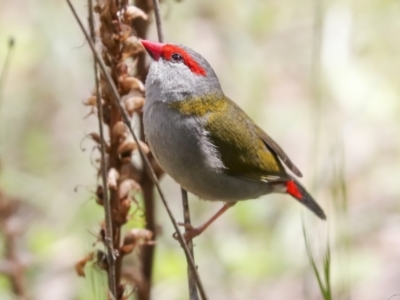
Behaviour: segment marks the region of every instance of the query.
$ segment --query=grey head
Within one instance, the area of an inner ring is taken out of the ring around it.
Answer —
[[[187,100],[213,94],[216,96],[223,95],[218,78],[210,65],[204,57],[190,48],[183,45],[158,43],[142,40],[142,44],[154,60],[150,67],[148,76],[146,80],[146,95],[147,101],[157,101],[170,102]]]

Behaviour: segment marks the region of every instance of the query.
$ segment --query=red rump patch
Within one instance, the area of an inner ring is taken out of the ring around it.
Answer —
[[[183,49],[173,45],[167,44],[163,47],[163,51],[162,56],[167,60],[171,60],[171,56],[175,53],[179,54],[183,57],[183,61],[190,70],[194,73],[198,75],[204,76],[206,75],[206,71]]]
[[[286,185],[287,189],[287,193],[291,195],[295,198],[299,200],[302,200],[303,196],[297,186],[297,184],[293,181],[287,181]]]

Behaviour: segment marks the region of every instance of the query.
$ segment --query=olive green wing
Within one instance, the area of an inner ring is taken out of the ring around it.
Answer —
[[[254,125],[258,134],[264,142],[269,149],[274,152],[293,173],[299,177],[303,177],[301,172],[294,164],[283,150],[271,137],[255,124]]]
[[[220,106],[222,108],[208,115],[206,129],[211,143],[215,146],[226,169],[223,171],[228,174],[252,180],[261,181],[279,181],[289,177],[277,156],[284,155],[284,151],[264,133],[267,138],[267,142],[261,129],[255,125],[243,111],[230,99],[226,98],[226,105]],[[288,161],[286,154],[284,158]]]

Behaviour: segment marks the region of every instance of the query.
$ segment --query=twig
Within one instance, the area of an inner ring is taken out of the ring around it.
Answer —
[[[161,19],[159,5],[159,1],[157,0],[153,0],[154,11],[155,13],[156,23],[158,38],[159,42],[163,42],[164,41],[164,37],[162,29]]]
[[[148,172],[144,168],[141,173],[141,177],[140,184],[142,188],[143,199],[145,214],[145,222],[146,229],[153,232],[153,239],[157,240],[156,215],[156,201],[155,197],[154,184]],[[152,277],[156,244],[152,245],[143,245],[141,253],[141,268],[143,276],[147,283],[146,286],[146,293],[140,294],[138,292],[138,300],[148,300],[150,297],[150,293]],[[145,40],[148,31],[149,23],[148,19],[137,18],[132,21],[132,26],[136,32],[137,37]],[[146,65],[146,52],[142,52],[138,54],[136,68],[136,76],[143,82],[144,82],[148,72],[148,68]],[[153,8],[151,3],[147,0],[135,0],[134,5],[143,11],[148,16]],[[144,141],[145,139],[143,120],[143,112],[139,113],[140,123],[140,139]]]
[[[190,300],[199,300],[198,296],[196,282],[194,275],[191,269],[188,266],[188,278],[189,292]],[[186,190],[181,187],[181,191],[183,208],[184,224],[191,224],[190,211],[188,201],[188,195]],[[188,243],[189,250],[191,255],[192,255],[193,261],[195,261],[194,257],[193,242],[191,239]]]
[[[106,227],[105,234],[108,262],[108,280],[109,288],[114,298],[118,297],[117,296],[116,268],[113,243],[113,235],[112,212],[108,194],[107,181],[107,174],[104,133],[103,124],[103,107],[101,101],[101,92],[99,82],[99,76],[96,58],[94,58],[93,67],[94,65],[94,71],[96,91],[96,101],[98,113],[99,128],[99,132],[101,139],[100,143],[101,163],[100,167],[102,180],[103,193]],[[94,20],[93,15],[93,9],[92,0],[88,0],[88,20],[92,42],[95,42]]]
[[[205,291],[188,248],[187,244],[183,236],[168,204],[159,184],[155,173],[150,163],[148,158],[144,153],[141,147],[138,147],[139,153],[148,172],[149,172],[159,194],[165,208],[177,234],[179,242],[183,248],[188,261],[191,268],[194,273],[195,277],[201,296],[203,300],[208,299],[205,293]],[[87,41],[96,59],[99,64],[104,75],[107,83],[111,90],[116,105],[120,111],[123,118],[123,121],[127,126],[135,142],[139,145],[139,141],[130,124],[129,118],[127,113],[121,104],[121,100],[116,87],[110,75],[102,58],[95,48],[84,26],[76,12],[76,11],[70,0],[66,0]]]
[[[5,61],[1,72],[0,79],[0,101],[1,99],[1,92],[6,78],[10,63],[11,59],[12,51],[14,48],[15,42],[13,37],[10,37],[8,41],[8,49]]]
[[[198,296],[195,277],[194,271],[188,266],[188,278],[189,292],[190,300],[198,300]],[[153,0],[154,10],[155,14],[157,31],[158,35],[159,42],[164,42],[164,37],[162,29],[162,25],[158,0]],[[190,217],[190,212],[189,208],[187,191],[181,187],[182,202],[183,206],[184,224],[187,225],[191,224]],[[189,252],[195,264],[194,256],[193,243],[191,239],[188,243]]]

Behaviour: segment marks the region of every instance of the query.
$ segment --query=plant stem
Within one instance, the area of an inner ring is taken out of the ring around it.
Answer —
[[[105,142],[103,124],[103,106],[101,102],[101,92],[99,82],[99,76],[96,58],[94,56],[94,63],[93,61],[96,91],[96,101],[98,113],[98,118],[99,132],[101,139],[100,144],[101,162],[101,166],[100,166],[102,182],[105,216],[106,226],[105,235],[105,239],[107,251],[108,263],[108,283],[110,292],[115,299],[117,298],[116,264],[115,263],[113,234],[112,213],[107,184],[107,170],[105,148]],[[88,20],[92,42],[95,42],[94,20],[93,15],[93,7],[92,0],[88,0]]]
[[[196,281],[193,273],[191,269],[188,267],[188,278],[189,292],[190,300],[196,300],[200,299],[198,297]],[[190,212],[188,200],[188,195],[186,190],[181,187],[182,201],[183,208],[184,224],[191,224]],[[191,239],[188,243],[188,247],[191,255],[193,259],[193,261],[195,261],[194,257],[193,242]]]
[[[179,242],[183,248],[190,267],[194,273],[200,294],[203,300],[208,299],[205,293],[205,291],[200,278],[196,269],[196,266],[191,256],[186,242],[173,215],[162,190],[159,184],[154,170],[151,165],[148,157],[144,153],[142,148],[138,146],[139,153],[143,162],[153,181],[159,194],[165,208],[177,234]],[[71,10],[93,53],[99,65],[112,94],[116,105],[121,113],[123,121],[128,128],[135,142],[139,145],[139,141],[131,126],[128,115],[121,103],[121,101],[117,89],[105,64],[101,56],[97,51],[79,17],[77,14],[75,9],[70,0],[66,0]]]

